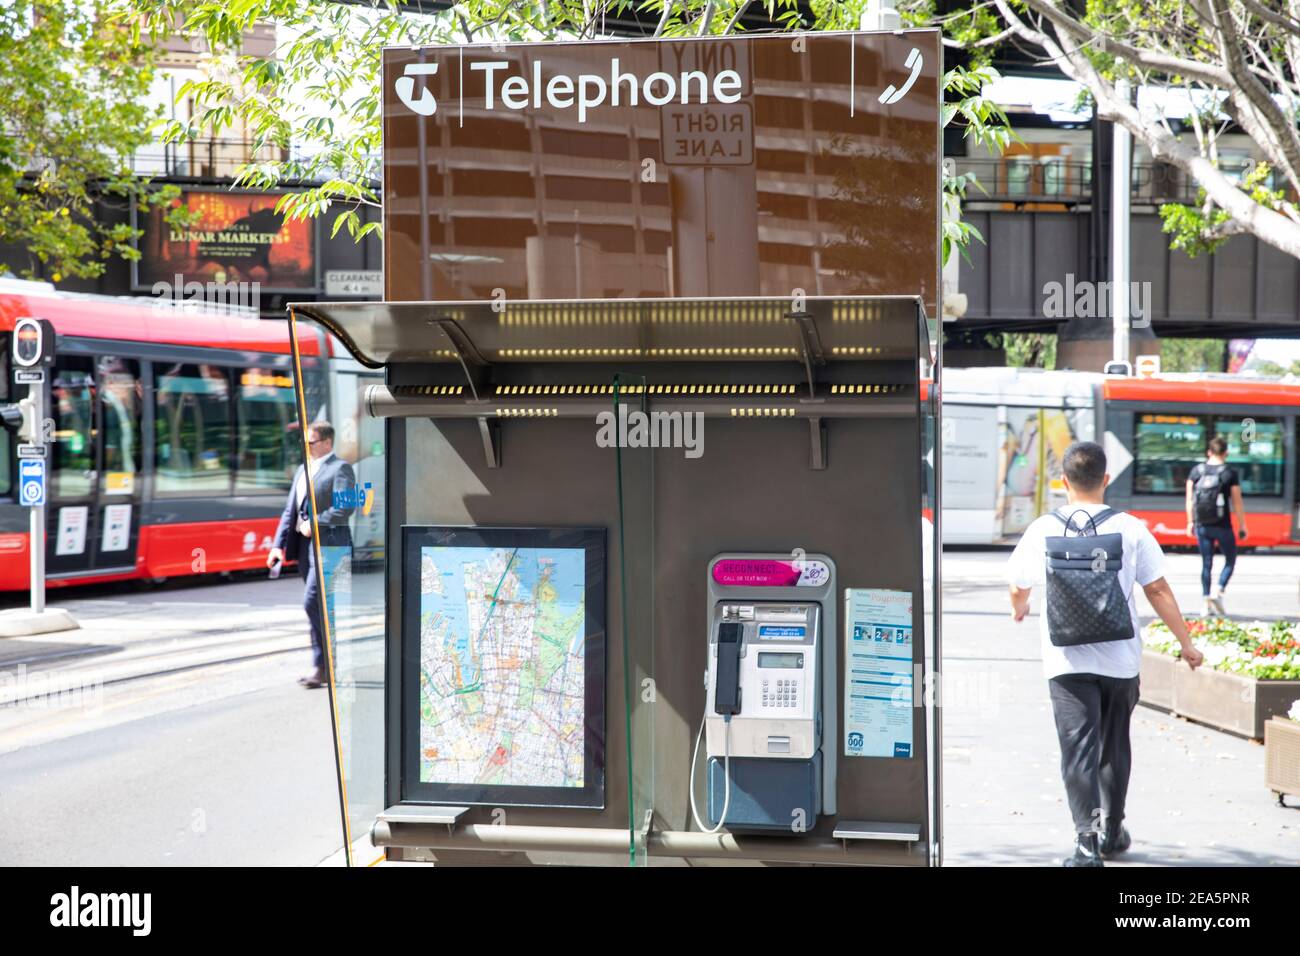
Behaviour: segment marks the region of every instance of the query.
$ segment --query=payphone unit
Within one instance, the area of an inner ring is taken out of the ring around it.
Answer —
[[[811,829],[817,815],[835,813],[836,670],[835,575],[833,562],[824,555],[723,554],[710,561],[705,710],[692,761],[691,806],[696,826],[711,833],[725,830],[795,834]],[[701,737],[705,742],[707,821],[699,814],[696,781]]]

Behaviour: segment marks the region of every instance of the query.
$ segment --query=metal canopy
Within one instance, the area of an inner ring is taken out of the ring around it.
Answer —
[[[357,361],[372,368],[401,363],[462,362],[468,366],[504,363],[771,361],[796,361],[806,368],[828,362],[903,359],[913,355],[924,308],[919,296],[856,297],[767,298],[534,301],[293,303],[288,307],[297,317],[313,319],[338,338]]]

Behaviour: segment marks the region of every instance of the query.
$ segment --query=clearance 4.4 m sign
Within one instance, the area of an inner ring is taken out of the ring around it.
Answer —
[[[499,295],[529,299],[722,295],[865,294],[922,294],[933,309],[938,289],[940,150],[939,105],[940,39],[935,30],[891,33],[820,33],[675,40],[513,44],[388,49],[384,54],[385,272],[388,298],[479,299]]]

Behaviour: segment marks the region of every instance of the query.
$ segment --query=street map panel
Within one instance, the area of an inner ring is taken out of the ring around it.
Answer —
[[[425,547],[421,551],[420,676],[420,778],[421,782],[499,786],[584,787],[584,727],[585,551],[580,548]]]

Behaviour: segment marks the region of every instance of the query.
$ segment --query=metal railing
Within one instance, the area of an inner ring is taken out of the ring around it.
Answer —
[[[951,157],[957,173],[973,173],[984,191],[972,185],[967,191],[967,200],[972,202],[989,201],[1017,203],[1059,203],[1070,205],[1090,201],[1092,197],[1092,168],[1089,163],[1068,161],[1050,157],[1012,157],[997,158]],[[1196,183],[1169,164],[1133,164],[1132,193],[1134,201],[1140,203],[1195,202],[1197,190]]]
[[[136,152],[133,168],[137,174],[169,178],[232,179],[240,167],[247,163],[263,161],[285,161],[301,157],[297,150],[267,146],[257,147],[252,141],[222,138],[211,138],[183,142],[171,143],[157,142]]]

